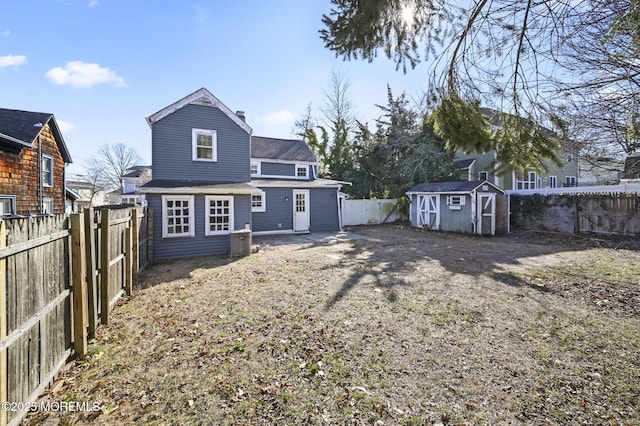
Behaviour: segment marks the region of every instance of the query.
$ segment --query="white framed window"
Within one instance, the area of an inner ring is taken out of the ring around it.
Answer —
[[[484,181],[484,180],[488,180],[488,172],[484,171],[480,171],[478,175],[479,179],[479,180]]]
[[[534,172],[529,172],[525,175],[521,174],[517,174],[516,189],[535,189],[537,181],[537,174]]]
[[[194,219],[194,196],[162,196],[163,216],[163,238],[184,237],[191,237],[195,236]]]
[[[464,206],[465,204],[465,197],[462,195],[450,195],[452,196],[447,196],[447,205],[450,206]]]
[[[233,196],[207,196],[205,199],[205,218],[206,222],[205,235],[209,236],[229,234],[234,228],[234,217]]]
[[[42,214],[53,214],[54,212],[54,202],[52,198],[43,198],[42,203]]]
[[[574,176],[567,176],[566,179],[566,184],[565,186],[569,187],[573,187],[577,186],[576,177]]]
[[[260,175],[261,173],[261,163],[259,162],[251,162],[250,165],[250,174],[253,175]]]
[[[557,188],[557,177],[555,176],[549,176],[549,187],[552,188]]]
[[[54,161],[53,157],[47,155],[43,155],[42,162],[42,173],[43,185],[49,187],[53,187],[53,169]]]
[[[251,195],[251,211],[254,212],[265,212],[266,210],[266,195],[264,191],[263,191],[259,194],[255,194]]]
[[[192,161],[206,161],[217,162],[217,133],[215,130],[197,129],[192,129]]]
[[[0,195],[0,216],[10,215],[14,215],[16,213],[15,204],[15,196],[10,196]]]
[[[308,176],[308,166],[306,165],[296,165],[295,167],[296,173],[296,177],[301,178],[307,178]]]
[[[570,152],[568,152],[567,155],[567,163],[572,163],[573,161],[573,154]]]

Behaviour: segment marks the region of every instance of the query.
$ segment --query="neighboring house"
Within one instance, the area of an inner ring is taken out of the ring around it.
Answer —
[[[408,190],[406,194],[410,200],[410,221],[412,226],[432,230],[467,233],[485,235],[505,234],[509,232],[509,196],[501,189],[490,182],[486,181],[462,181],[425,183],[419,184]]]
[[[257,232],[309,232],[339,229],[337,193],[340,183],[316,179],[317,160],[302,142],[255,137],[255,149],[252,149],[251,127],[245,122],[244,112],[234,113],[206,89],[202,88],[148,117],[147,121],[152,130],[152,180],[141,186],[139,192],[145,194],[148,205],[154,209],[154,258],[160,259],[228,253],[230,249],[230,234],[236,230],[252,229]],[[333,205],[332,211],[326,203]]]
[[[73,180],[67,180],[66,184],[68,192],[70,191],[78,197],[74,201],[74,211],[81,211],[84,209],[91,207],[98,207],[107,204],[106,195],[103,187],[90,182]]]
[[[631,154],[626,158],[624,166],[624,170],[622,176],[622,180],[636,182],[640,181],[640,151]]]
[[[118,195],[118,204],[144,204],[144,195],[138,194],[136,193],[140,187],[152,179],[152,173],[151,166],[134,166],[127,169],[121,178],[122,185],[120,193]]]
[[[66,165],[72,162],[58,125],[53,114],[6,109],[0,109],[0,215],[18,215],[61,214],[65,212],[66,197],[65,182]]]
[[[624,169],[624,160],[619,160],[607,157],[581,157],[579,163],[579,182],[580,186],[588,186],[611,185],[619,183]]]
[[[304,141],[279,139],[253,136],[251,140],[251,183],[261,190],[261,194],[252,196],[252,229],[254,234],[292,233],[303,232],[332,231],[341,229],[340,221],[338,193],[343,183],[317,177],[319,168],[319,159]]]
[[[473,153],[467,154],[460,152],[456,154],[456,163],[460,171],[459,179],[468,181],[487,180],[506,190],[549,188],[577,186],[579,173],[577,158],[569,148],[562,148],[556,155],[562,164],[560,168],[550,161],[544,161],[548,171],[544,172],[532,170],[522,173],[507,170],[504,174],[497,174],[496,170],[502,166],[496,162],[496,155],[495,151],[479,154]],[[496,111],[483,108],[483,113],[487,116],[494,126],[499,126],[499,116]],[[557,138],[557,134],[550,129],[542,129],[549,136]]]

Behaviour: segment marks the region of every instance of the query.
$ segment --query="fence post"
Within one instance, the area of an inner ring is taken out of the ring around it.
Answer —
[[[84,211],[84,223],[86,258],[87,282],[88,316],[88,337],[91,339],[95,338],[95,334],[97,327],[97,299],[96,276],[96,240],[94,230],[94,211],[92,206]]]
[[[109,324],[109,307],[111,296],[109,291],[110,287],[110,264],[111,260],[110,239],[110,210],[107,209],[102,210],[101,225],[101,290],[100,294],[101,304],[101,324]]]
[[[85,321],[86,315],[85,295],[86,271],[85,257],[84,218],[80,213],[75,213],[70,215],[72,247],[72,279],[73,301],[73,317],[74,347],[76,354],[81,357],[85,356],[87,352],[87,325]]]
[[[133,255],[132,264],[132,278],[133,284],[137,284],[139,277],[139,222],[138,208],[134,207],[132,210],[132,219],[131,217],[132,225],[132,257]]]
[[[148,206],[146,214],[148,216],[147,223],[147,254],[148,264],[150,268],[154,262],[153,251],[153,209]]]
[[[1,258],[0,261],[0,341],[5,339],[7,335],[7,311],[6,288],[7,284],[6,279],[6,258]],[[0,403],[8,402],[8,383],[7,376],[8,372],[7,363],[7,349],[0,351]],[[7,236],[6,233],[6,226],[4,221],[0,218],[0,248],[5,248]],[[7,425],[7,410],[0,409],[0,426]]]
[[[128,297],[132,295],[133,266],[134,262],[133,263],[132,236],[132,227],[126,227],[125,232],[125,290]]]

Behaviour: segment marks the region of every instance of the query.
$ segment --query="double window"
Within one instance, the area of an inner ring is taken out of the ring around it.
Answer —
[[[204,161],[217,162],[217,133],[215,130],[197,129],[192,129],[192,161]]]

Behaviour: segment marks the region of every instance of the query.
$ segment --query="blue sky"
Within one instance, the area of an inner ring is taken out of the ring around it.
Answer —
[[[395,64],[382,56],[372,63],[360,60],[345,62],[323,47],[319,34],[322,14],[330,10],[330,0],[214,1],[46,0],[0,0],[0,107],[53,113],[63,130],[63,135],[74,162],[67,171],[71,174],[82,173],[83,164],[101,145],[121,143],[136,149],[146,164],[151,160],[151,132],[145,121],[146,117],[204,86],[232,110],[244,110],[254,135],[290,138],[293,122],[301,117],[310,101],[317,115],[333,71],[340,72],[350,80],[349,97],[357,118],[371,123],[380,113],[374,104],[385,104],[387,83],[397,96],[403,91],[417,99],[426,87],[427,76],[426,65],[404,73],[395,70]]]

